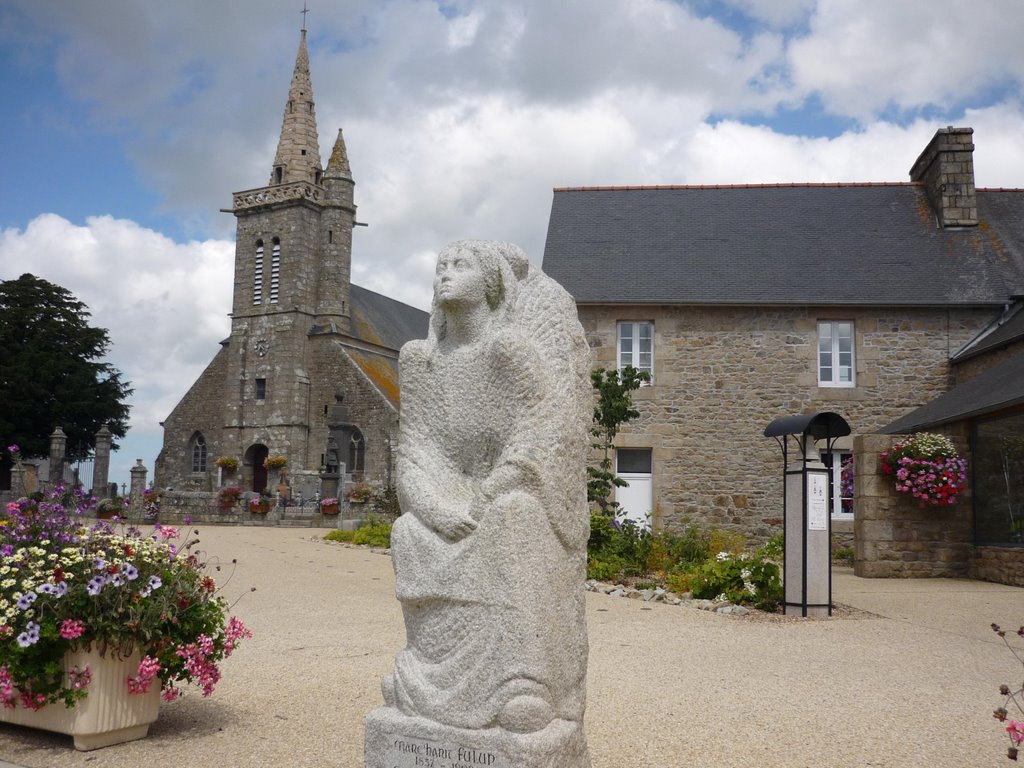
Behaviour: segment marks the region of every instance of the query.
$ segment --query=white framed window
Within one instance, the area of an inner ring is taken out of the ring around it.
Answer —
[[[635,368],[639,371],[648,373],[651,378],[649,383],[653,382],[654,378],[653,362],[654,330],[654,323],[649,321],[619,321],[617,325],[617,368],[621,370],[628,366]]]
[[[853,454],[848,450],[837,450],[830,452],[821,451],[821,460],[830,470],[831,502],[831,516],[833,520],[851,520],[854,516],[853,499],[854,489]]]
[[[854,335],[854,323],[850,321],[818,321],[817,365],[819,386],[836,387],[851,387],[855,386]]]

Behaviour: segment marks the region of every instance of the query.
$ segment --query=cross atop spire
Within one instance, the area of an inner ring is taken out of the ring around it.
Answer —
[[[306,17],[309,12],[307,5],[306,0],[304,0],[304,6],[302,12],[303,18],[302,31],[306,31]]]
[[[282,127],[270,181],[271,186],[279,184],[300,181],[308,181],[319,185],[322,174],[322,170],[307,47],[307,32],[303,27],[284,114]]]

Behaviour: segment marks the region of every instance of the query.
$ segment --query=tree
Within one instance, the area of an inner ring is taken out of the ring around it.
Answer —
[[[639,416],[639,411],[633,408],[631,393],[650,379],[650,375],[627,365],[622,371],[598,369],[591,372],[591,381],[598,395],[598,400],[594,410],[591,434],[599,440],[591,446],[604,452],[598,467],[588,466],[588,501],[596,503],[602,513],[613,515],[618,504],[610,499],[614,487],[627,487],[627,483],[612,472],[611,452],[614,448],[614,440],[621,426]]]
[[[17,444],[25,456],[47,456],[49,449],[49,436],[58,424],[68,436],[66,456],[72,460],[87,456],[95,444],[95,434],[105,423],[116,438],[126,435],[129,406],[124,402],[133,390],[122,380],[120,372],[102,360],[110,344],[107,330],[88,326],[90,314],[86,306],[65,289],[28,273],[15,280],[0,282],[0,445]]]

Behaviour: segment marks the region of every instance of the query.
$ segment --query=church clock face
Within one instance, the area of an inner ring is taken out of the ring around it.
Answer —
[[[269,341],[265,338],[259,338],[254,341],[253,347],[256,354],[260,357],[264,357],[269,351]]]

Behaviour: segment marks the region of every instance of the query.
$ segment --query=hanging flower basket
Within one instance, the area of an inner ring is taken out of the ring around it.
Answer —
[[[898,492],[910,494],[917,502],[920,508],[948,506],[955,503],[959,495],[967,486],[966,461],[958,455],[950,439],[942,435],[930,433],[918,433],[894,445],[891,449],[880,454],[880,460],[883,474],[894,476],[895,488]]]

